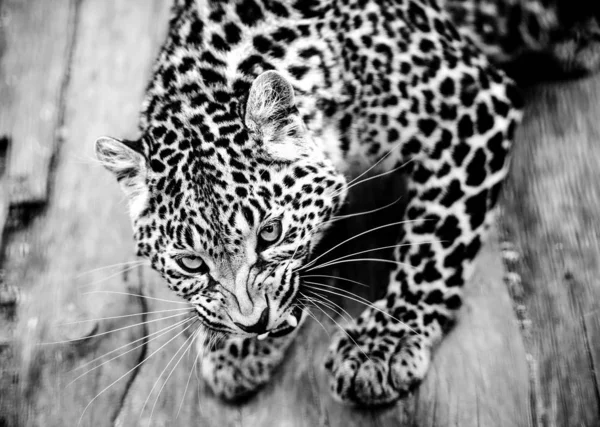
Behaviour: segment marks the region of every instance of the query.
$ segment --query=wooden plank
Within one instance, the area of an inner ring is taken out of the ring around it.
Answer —
[[[13,148],[10,159],[10,198],[12,203],[40,203],[46,201],[51,161],[61,138],[62,94],[68,75],[69,58],[75,27],[76,0],[5,0],[0,3],[1,29],[5,47],[0,66],[0,135],[6,134],[13,140]]]
[[[9,210],[8,183],[7,169],[9,144],[10,141],[8,137],[0,136],[0,248],[2,248],[3,237],[5,226],[7,222]]]
[[[530,387],[525,349],[512,308],[512,301],[502,280],[504,270],[500,258],[494,234],[476,261],[476,270],[473,278],[466,288],[466,301],[457,326],[440,348],[434,367],[424,387],[418,394],[419,403],[416,426],[443,426],[448,425],[471,426],[530,426],[531,416],[529,406]]]
[[[12,359],[11,346],[13,343],[14,317],[17,298],[16,288],[5,283],[4,278],[4,272],[0,269],[0,385],[1,395],[7,394],[13,387],[15,371],[7,368],[6,367]],[[9,142],[8,137],[0,137],[0,251],[2,247],[8,217],[9,207],[6,167]],[[0,397],[0,425],[13,425],[14,417],[11,421],[9,413],[14,413],[14,406],[15,400]],[[2,46],[0,40],[0,59]]]
[[[544,86],[528,92],[529,104],[524,125],[520,130],[513,159],[512,180],[506,191],[506,208],[503,222],[508,240],[513,243],[520,258],[512,268],[521,278],[516,300],[526,326],[527,348],[537,369],[536,375],[540,386],[533,400],[538,424],[552,426],[596,426],[600,417],[600,397],[596,364],[600,357],[600,344],[597,338],[597,323],[600,307],[600,288],[597,283],[600,272],[600,189],[597,184],[600,179],[600,75],[587,79]]]
[[[598,342],[598,337],[600,337],[600,311],[598,310],[588,312],[584,312],[581,319],[582,325],[584,327],[586,347],[589,358],[589,373],[593,380],[596,400],[600,403],[600,345]]]
[[[78,18],[78,35],[69,85],[65,95],[65,138],[56,167],[52,185],[55,189],[44,212],[27,227],[10,234],[7,239],[4,265],[7,284],[19,286],[21,294],[15,338],[18,343],[11,350],[14,354],[2,372],[19,372],[19,385],[2,390],[1,414],[10,426],[76,426],[86,406],[91,402],[82,419],[81,426],[113,426],[144,350],[142,346],[92,372],[68,386],[77,374],[85,371],[84,364],[105,353],[142,337],[146,331],[139,313],[146,309],[139,298],[107,293],[84,295],[85,291],[94,288],[104,291],[140,293],[140,279],[126,264],[96,271],[96,268],[135,260],[130,227],[122,194],[113,178],[94,159],[93,143],[97,136],[112,132],[121,137],[135,137],[139,107],[163,28],[156,23],[165,22],[167,3],[158,0],[129,2],[100,0],[82,2]],[[61,346],[37,344],[84,337],[127,326],[131,328]],[[130,316],[63,326],[64,321],[75,321],[115,316]],[[123,378],[94,400],[95,396],[120,377]],[[52,33],[36,32],[37,37],[52,39]]]

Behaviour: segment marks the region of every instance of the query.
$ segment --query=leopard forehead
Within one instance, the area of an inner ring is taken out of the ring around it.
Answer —
[[[256,235],[262,224],[275,218],[283,219],[287,239],[294,240],[318,231],[319,225],[329,219],[342,202],[343,178],[327,165],[301,161],[290,164],[274,164],[241,155],[231,158],[226,155],[201,157],[191,145],[188,150],[180,151],[179,162],[168,162],[161,174],[153,172],[148,182],[149,194],[146,207],[134,221],[137,230],[136,234],[140,253],[147,256],[168,249],[200,252],[214,258],[243,253],[244,242]],[[151,163],[160,161],[153,159]]]
[[[139,252],[145,256],[169,249],[185,249],[203,253],[212,258],[218,258],[243,252],[246,240],[250,239],[265,221],[278,216],[284,218],[288,237],[295,240],[311,233],[337,210],[343,200],[345,179],[326,158],[300,153],[292,160],[274,158],[265,150],[263,137],[248,130],[242,118],[243,112],[234,112],[224,125],[215,128],[202,124],[215,118],[209,114],[220,109],[210,105],[204,106],[202,115],[193,115],[181,108],[171,108],[162,115],[154,117],[144,139],[149,170],[147,184],[149,196],[144,209],[135,220]],[[232,100],[231,107],[243,100]]]

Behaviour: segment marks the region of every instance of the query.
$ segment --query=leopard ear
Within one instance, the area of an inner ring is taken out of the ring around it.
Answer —
[[[96,141],[95,146],[96,156],[103,166],[115,175],[123,190],[129,197],[131,214],[134,214],[142,209],[147,199],[148,189],[146,184],[147,166],[147,162],[143,147],[142,140],[133,141],[123,140],[119,140],[109,137],[101,137]]]
[[[258,76],[251,86],[246,106],[245,123],[248,128],[262,143],[267,152],[274,158],[291,161],[300,157],[311,150],[306,128],[295,105],[294,89],[289,81],[275,71],[266,71]]]

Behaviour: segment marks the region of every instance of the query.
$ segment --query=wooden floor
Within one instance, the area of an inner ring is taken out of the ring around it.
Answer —
[[[112,177],[93,160],[93,142],[100,135],[135,138],[138,112],[152,62],[166,31],[168,2],[161,0],[0,0],[0,227],[4,227],[0,280],[0,426],[182,426],[532,426],[600,426],[600,76],[572,82],[550,84],[529,90],[526,120],[518,135],[510,182],[506,189],[497,235],[478,258],[476,275],[466,289],[467,299],[458,325],[440,347],[425,383],[409,399],[379,411],[361,411],[341,406],[330,398],[321,362],[330,334],[338,327],[324,314],[318,316],[323,326],[309,321],[273,382],[254,398],[240,405],[223,404],[208,392],[193,369],[195,353],[182,346],[189,334],[178,329],[148,336],[178,321],[172,311],[155,314],[144,313],[182,307],[166,289],[160,278],[147,267],[125,266],[102,267],[135,260],[124,199]],[[378,181],[351,197],[361,200],[361,210],[383,205],[394,199],[372,196],[399,193],[394,181]],[[385,269],[364,265],[331,272],[371,284],[385,281]],[[393,217],[396,207],[391,212],[348,224],[336,234],[336,239]],[[360,241],[347,251],[385,245],[389,236]],[[362,310],[360,305],[338,300],[354,315]],[[363,296],[377,298],[372,287]],[[68,344],[47,344],[75,339]]]

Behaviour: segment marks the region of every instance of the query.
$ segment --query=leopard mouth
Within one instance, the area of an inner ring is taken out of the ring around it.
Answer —
[[[296,330],[298,326],[301,322],[303,312],[299,306],[295,306],[284,322],[278,327],[256,337],[260,340],[268,338],[277,338],[285,336]]]

